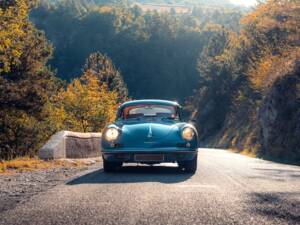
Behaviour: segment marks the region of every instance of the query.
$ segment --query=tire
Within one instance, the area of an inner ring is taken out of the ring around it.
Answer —
[[[104,172],[110,173],[111,172],[115,172],[117,168],[122,166],[122,162],[110,162],[104,159],[103,160],[103,166]]]
[[[184,169],[185,172],[194,174],[195,172],[196,174],[197,168],[197,155],[193,160],[189,161],[178,162],[179,168]]]

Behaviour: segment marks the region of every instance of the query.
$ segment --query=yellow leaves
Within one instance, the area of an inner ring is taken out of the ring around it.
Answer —
[[[293,71],[296,65],[297,60],[300,56],[300,47],[294,48],[285,47],[283,52],[281,54],[273,55],[269,52],[265,53],[264,55],[252,62],[249,68],[247,73],[252,84],[254,88],[262,90],[270,86],[278,77],[283,76]]]
[[[252,85],[255,89],[262,90],[271,85],[278,77],[283,76],[293,70],[296,58],[299,57],[300,18],[300,1],[278,0],[269,0],[264,3],[260,4],[257,8],[241,20],[241,22],[244,26],[241,32],[240,39],[247,54],[247,59],[249,63],[248,68],[246,72]]]
[[[248,72],[249,77],[254,87],[259,89],[264,87],[266,84],[270,73],[272,69],[273,61],[274,59],[275,61],[275,57],[269,56],[265,56],[267,57],[264,57],[259,60],[254,65],[250,66],[250,68]]]
[[[66,90],[61,90],[57,96],[55,102],[48,110],[50,116],[58,129],[65,129],[82,132],[100,132],[107,123],[111,123],[115,118],[115,112],[117,108],[117,93],[113,91],[109,91],[106,85],[101,83],[94,74],[87,71],[80,79],[76,79],[68,85]]]
[[[244,25],[248,25],[253,24],[253,23],[258,21],[264,14],[269,12],[270,4],[259,4],[256,9],[252,11],[247,15],[241,19],[241,24]]]
[[[0,12],[0,62],[1,60],[0,68],[0,72],[9,72],[12,65],[17,65],[22,54],[24,46],[23,40],[25,37],[27,31],[25,26],[30,23],[28,19],[28,11],[29,9],[26,0],[16,0],[15,5],[11,6],[4,10],[2,9]]]
[[[265,3],[261,4],[253,11],[246,16],[241,20],[241,24],[246,28],[242,32],[252,32],[255,30],[256,33],[266,33],[269,31],[276,29],[276,32],[286,32],[287,35],[293,35],[298,32],[299,35],[300,27],[300,2],[296,1],[280,0],[282,1],[274,0],[270,0]]]

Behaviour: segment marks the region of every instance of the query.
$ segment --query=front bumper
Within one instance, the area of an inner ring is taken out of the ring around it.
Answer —
[[[121,150],[115,149],[116,150],[111,150],[107,151],[103,150],[102,152],[102,156],[105,160],[113,162],[138,162],[135,160],[135,156],[139,154],[146,155],[151,155],[151,154],[155,155],[159,154],[163,155],[164,160],[162,161],[147,161],[143,162],[139,161],[141,163],[154,163],[171,162],[190,161],[197,157],[197,153],[198,153],[197,149],[193,150],[179,149],[154,149],[156,150],[148,149],[137,149],[139,150],[133,149],[126,149]]]

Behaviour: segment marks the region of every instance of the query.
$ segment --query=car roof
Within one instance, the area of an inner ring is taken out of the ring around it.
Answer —
[[[143,100],[138,100],[128,101],[122,104],[119,108],[120,109],[122,109],[129,106],[142,105],[164,105],[180,107],[180,105],[175,101],[162,100],[154,99],[145,99]]]

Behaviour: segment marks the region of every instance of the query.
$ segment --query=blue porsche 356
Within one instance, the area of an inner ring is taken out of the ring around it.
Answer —
[[[176,102],[161,100],[138,100],[126,102],[118,108],[116,121],[105,128],[103,132],[102,141],[102,152],[104,171],[109,172],[115,171],[116,168],[121,167],[123,163],[133,162],[145,164],[154,164],[166,162],[177,162],[180,168],[184,171],[191,173],[195,173],[197,168],[197,160],[198,136],[196,128],[191,124],[183,122],[181,116],[181,106]]]

